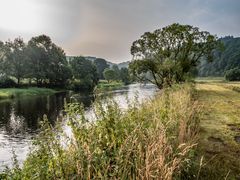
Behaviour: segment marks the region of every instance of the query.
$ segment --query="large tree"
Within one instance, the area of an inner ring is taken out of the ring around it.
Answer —
[[[81,56],[79,57],[74,57],[70,62],[70,63],[75,81],[79,82],[76,84],[75,85],[75,89],[78,90],[93,90],[95,86],[96,86],[98,82],[98,78],[96,66],[90,61]]]
[[[69,66],[68,68],[68,63],[64,52],[61,48],[54,44],[48,36],[44,35],[39,35],[41,36],[33,37],[28,43],[28,51],[30,59],[29,64],[29,77],[34,78],[39,86],[43,83],[43,82],[52,86],[63,86],[66,84],[67,80],[71,78],[71,72]]]
[[[18,38],[17,38],[13,41],[7,41],[5,44],[5,54],[6,58],[4,63],[4,67],[6,68],[4,71],[6,75],[14,77],[17,79],[17,83],[18,85],[20,84],[20,80],[25,77],[27,70],[28,70],[26,65],[27,59],[26,49],[26,45],[23,40],[24,39]]]
[[[133,60],[129,66],[131,73],[140,80],[146,79],[151,82],[157,85],[161,89],[165,84],[169,86],[174,82],[181,82],[185,80],[185,76],[192,70],[192,68],[196,67],[200,60],[203,56],[210,61],[213,59],[213,51],[218,45],[217,37],[205,31],[200,31],[199,28],[188,25],[181,25],[176,23],[160,29],[158,29],[153,32],[147,32],[141,36],[141,38],[132,43],[131,52],[133,56]],[[148,73],[150,73],[152,77],[147,79],[146,75]]]

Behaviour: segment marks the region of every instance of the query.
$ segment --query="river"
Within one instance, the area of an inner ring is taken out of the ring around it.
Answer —
[[[81,93],[75,94],[66,92],[64,93],[58,93],[53,95],[47,96],[26,97],[22,98],[3,100],[0,101],[0,170],[4,169],[6,165],[11,166],[12,162],[13,150],[17,156],[17,158],[20,163],[24,161],[31,145],[32,139],[36,136],[39,131],[39,122],[42,118],[45,113],[50,121],[53,125],[58,116],[61,116],[62,111],[64,107],[64,99],[68,102],[73,102],[71,101],[82,103],[84,106],[87,113],[91,112],[91,106],[95,99],[93,95]],[[138,100],[141,101],[150,98],[155,94],[156,90],[155,86],[151,85],[147,85],[133,84],[117,90],[107,92],[103,96],[110,96],[117,101],[121,108],[126,108],[127,104],[126,97],[131,101],[138,95]]]

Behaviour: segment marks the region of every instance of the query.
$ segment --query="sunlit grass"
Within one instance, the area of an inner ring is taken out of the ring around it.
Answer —
[[[224,179],[228,174],[228,178],[233,179],[237,178],[240,173],[240,157],[238,153],[240,148],[240,144],[236,142],[235,137],[240,135],[240,120],[239,122],[240,112],[239,110],[240,106],[240,91],[237,91],[240,87],[239,83],[219,83],[215,82],[213,83],[197,84],[197,88],[199,95],[199,100],[201,104],[203,104],[204,109],[204,113],[201,119],[201,124],[200,143],[199,145],[201,153],[200,154],[204,155],[206,162],[213,158],[210,162],[208,162],[202,170],[202,176],[206,177],[206,176],[210,179]]]
[[[32,88],[4,88],[0,89],[0,99],[10,98],[14,98],[18,97],[27,96],[44,95],[53,94],[57,92],[57,91],[52,89],[44,88],[30,87]]]

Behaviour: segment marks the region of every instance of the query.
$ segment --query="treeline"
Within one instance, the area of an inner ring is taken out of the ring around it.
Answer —
[[[52,42],[51,38],[45,35],[41,35],[31,38],[26,44],[22,38],[17,38],[12,41],[2,42],[0,40],[0,87],[14,87],[27,86],[52,87],[67,88],[77,90],[93,90],[99,80],[104,78],[103,71],[109,67],[106,60],[98,58],[93,61],[88,60],[84,57],[74,57],[68,60],[63,49]],[[119,80],[126,79],[121,77],[119,69],[114,69],[118,71],[114,74],[120,74],[115,79]],[[125,68],[123,71],[128,73]]]
[[[210,63],[205,60],[204,59],[198,67],[198,75],[201,76],[224,76],[234,69],[240,69],[240,38],[235,38],[231,36],[226,37],[218,39],[223,43],[223,48],[221,51],[219,50],[215,52],[215,56],[213,62]]]

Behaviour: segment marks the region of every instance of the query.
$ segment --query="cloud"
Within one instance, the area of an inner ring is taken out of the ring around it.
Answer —
[[[68,55],[91,55],[105,58],[116,62],[125,61],[131,59],[129,50],[132,42],[140,37],[144,32],[163,27],[172,23],[177,22],[184,24],[189,24],[200,27],[200,29],[209,31],[220,36],[229,35],[239,36],[240,28],[240,23],[238,22],[240,18],[240,1],[236,0],[155,0],[21,0],[32,2],[37,8],[37,13],[40,18],[38,25],[38,29],[33,32],[12,32],[0,28],[0,38],[5,39],[21,36],[25,39],[30,38],[31,36],[44,33],[50,35],[55,42],[64,48]],[[20,1],[18,0],[10,0],[13,1]],[[22,10],[27,12],[27,9]]]

